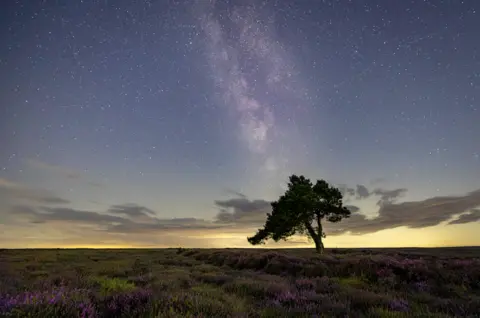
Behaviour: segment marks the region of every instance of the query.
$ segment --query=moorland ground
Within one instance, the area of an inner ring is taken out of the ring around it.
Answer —
[[[408,249],[327,249],[324,255],[317,255],[313,249],[108,249],[44,249],[0,250],[0,316],[19,317],[480,317],[480,247],[462,248]]]

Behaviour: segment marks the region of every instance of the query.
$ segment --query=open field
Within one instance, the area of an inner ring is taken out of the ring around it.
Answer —
[[[0,315],[11,317],[455,317],[480,317],[480,247],[460,248],[408,249],[327,249],[324,256],[316,255],[313,249],[285,249],[277,250],[255,249],[128,249],[123,250],[63,249],[0,250]]]

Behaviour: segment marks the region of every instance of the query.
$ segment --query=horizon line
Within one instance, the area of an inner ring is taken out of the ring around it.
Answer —
[[[255,249],[264,250],[273,249],[278,250],[285,249],[283,250],[294,249],[314,249],[314,247],[252,247],[227,247],[223,248],[215,247],[35,247],[13,248],[4,248],[0,247],[0,250],[81,250],[103,250],[107,249],[118,250],[154,250],[177,249],[204,249],[213,250],[236,249]],[[324,248],[327,250],[339,249],[344,250],[381,249],[434,249],[457,248],[480,248],[480,245],[475,245],[457,246],[453,245],[451,246],[438,246],[434,247],[430,246],[421,247],[417,246],[391,247],[334,247]]]

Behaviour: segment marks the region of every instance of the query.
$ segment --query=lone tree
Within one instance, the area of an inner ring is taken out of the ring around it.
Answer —
[[[338,222],[351,215],[351,211],[344,207],[342,201],[342,195],[340,191],[323,180],[317,180],[315,185],[308,179],[303,176],[291,175],[289,179],[288,189],[278,200],[271,203],[272,208],[272,212],[267,214],[267,219],[263,228],[258,230],[254,236],[247,238],[248,242],[254,245],[262,244],[270,238],[277,242],[282,239],[285,240],[289,237],[295,234],[299,234],[308,235],[314,242],[317,253],[323,253],[324,247],[322,239],[326,237],[322,225],[322,219],[326,218],[329,222]]]

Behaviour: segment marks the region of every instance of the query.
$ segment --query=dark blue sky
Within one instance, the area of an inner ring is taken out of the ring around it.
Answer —
[[[441,236],[444,227],[464,234],[478,227],[480,196],[475,190],[480,189],[480,3],[476,1],[216,1],[90,1],[11,1],[1,6],[0,80],[0,225],[17,234],[4,234],[3,241],[21,244],[90,245],[94,243],[74,235],[67,240],[61,227],[88,229],[99,245],[145,244],[215,245],[246,245],[245,235],[263,223],[266,201],[277,198],[291,173],[304,174],[312,179],[323,178],[337,185],[357,191],[346,202],[360,208],[358,214],[380,218],[377,226],[351,223],[363,236],[394,228],[415,237],[413,228],[431,231],[429,236]],[[117,213],[113,206],[154,212],[150,219],[132,220],[139,228],[114,231],[108,216]],[[413,213],[433,222],[415,223],[407,212],[399,216],[402,222],[382,222],[387,204],[391,209],[414,203]],[[350,246],[359,239],[342,233],[331,239],[340,245]],[[420,241],[423,245],[468,244],[454,237],[449,241]],[[430,208],[454,199],[463,203],[434,211]],[[465,221],[451,226],[443,224],[462,213]],[[218,222],[221,212],[233,213],[231,222]],[[121,235],[134,233],[146,239],[136,241]],[[363,240],[363,245],[373,245],[377,238]],[[411,244],[396,240],[389,245]]]

